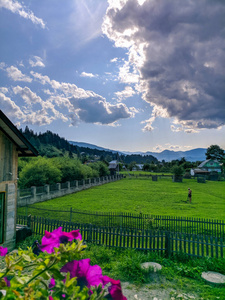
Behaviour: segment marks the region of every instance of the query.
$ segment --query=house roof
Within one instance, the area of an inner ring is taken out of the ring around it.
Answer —
[[[116,169],[118,165],[118,162],[116,160],[112,160],[114,161],[109,162],[109,164],[108,168],[111,169]]]
[[[205,164],[206,164],[210,161],[212,161],[219,164],[220,163],[216,160],[209,159],[204,161],[197,167],[200,168],[201,168],[205,166]]]
[[[25,137],[16,127],[6,116],[0,109],[0,130],[16,145],[19,157],[36,156],[38,155],[38,152],[34,147]]]
[[[197,174],[209,174],[210,172],[209,171],[196,168],[195,170],[194,168],[194,173]]]

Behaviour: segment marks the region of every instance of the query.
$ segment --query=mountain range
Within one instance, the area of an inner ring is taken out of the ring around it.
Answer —
[[[164,160],[168,162],[173,160],[180,159],[183,157],[188,161],[194,162],[197,161],[204,161],[206,158],[205,154],[207,150],[208,149],[202,148],[198,148],[186,151],[179,151],[165,150],[161,152],[149,152],[151,151],[143,152],[136,152],[118,151],[101,147],[96,145],[83,142],[68,141],[70,142],[70,143],[79,147],[83,147],[85,148],[101,150],[108,151],[113,153],[117,153],[121,155],[129,155],[133,154],[146,155],[151,155],[158,159],[160,161]]]

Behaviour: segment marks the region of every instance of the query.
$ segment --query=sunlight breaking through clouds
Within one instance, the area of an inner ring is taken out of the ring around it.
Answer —
[[[200,1],[190,0],[191,1],[169,0],[165,1],[147,0],[141,3],[137,0],[129,0],[119,1],[109,0],[109,5],[102,28],[105,35],[114,42],[116,47],[128,48],[128,60],[120,70],[120,82],[132,82],[134,77],[143,98],[153,107],[162,107],[167,113],[158,114],[157,117],[175,118],[181,125],[181,129],[187,132],[195,132],[201,129],[220,128],[225,125],[225,113],[224,96],[225,92],[224,77],[225,62],[224,37],[224,28],[225,2],[204,0]],[[153,114],[146,124],[145,130],[152,130],[155,116]],[[136,71],[136,77],[128,76],[135,74],[129,71],[130,67]]]

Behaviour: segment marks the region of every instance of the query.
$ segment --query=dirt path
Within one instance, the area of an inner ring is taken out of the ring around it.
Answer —
[[[197,294],[187,293],[184,291],[178,291],[176,287],[176,283],[166,280],[164,276],[160,275],[161,274],[153,273],[155,274],[151,274],[151,283],[138,287],[128,282],[121,282],[123,294],[127,297],[128,300],[173,300],[177,299],[181,300],[192,299],[199,299],[198,295]]]

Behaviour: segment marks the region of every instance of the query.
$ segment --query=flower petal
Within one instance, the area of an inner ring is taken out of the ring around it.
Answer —
[[[0,247],[0,256],[5,256],[6,255],[8,251],[7,247],[5,248],[1,246]]]

